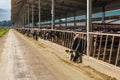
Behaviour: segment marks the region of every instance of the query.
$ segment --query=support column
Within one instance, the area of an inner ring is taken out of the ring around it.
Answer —
[[[17,21],[17,28],[19,28],[18,22],[18,18]]]
[[[52,31],[54,29],[55,23],[55,0],[52,0],[52,12],[51,10],[52,16]]]
[[[28,27],[30,27],[29,24],[30,24],[29,19],[29,10],[30,12],[29,8],[30,9],[28,4]]]
[[[45,22],[46,20],[45,27],[47,27],[47,16],[46,14],[46,18]]]
[[[41,26],[41,1],[39,0],[39,29]]]
[[[20,27],[22,27],[22,16],[20,15],[19,19],[20,23]]]
[[[74,14],[74,27],[76,27],[76,11]]]
[[[19,20],[18,23],[18,28],[20,28],[19,25]]]
[[[65,27],[67,27],[67,12],[66,14],[65,23]]]
[[[23,22],[23,29],[25,26],[25,22],[24,11],[23,13],[23,20],[22,18]]]
[[[20,29],[20,21],[18,21],[18,26]]]
[[[59,25],[61,28],[61,17],[60,15],[59,21]]]
[[[92,0],[87,0],[87,56],[91,55],[90,54],[90,36],[89,32],[93,31],[92,30]]]
[[[103,6],[102,9],[102,23],[105,23],[105,6]]]
[[[22,16],[20,16],[19,19],[19,26],[22,27]]]
[[[22,25],[24,28],[24,16],[23,14],[22,21]]]
[[[27,20],[26,17],[27,19],[26,15],[26,11],[25,13],[25,29],[26,27]]]
[[[34,28],[34,4],[32,2],[32,28]]]

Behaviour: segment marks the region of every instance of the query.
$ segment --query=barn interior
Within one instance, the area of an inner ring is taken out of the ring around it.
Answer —
[[[43,34],[50,32],[51,32],[56,36],[47,38],[50,41],[68,48],[71,48],[74,36],[79,33],[79,36],[84,42],[82,46],[83,51],[85,55],[105,62],[120,67],[120,22],[119,24],[120,19],[120,15],[119,12],[120,0],[12,0],[12,11],[11,9],[12,14],[11,19],[12,19],[12,23],[15,27],[17,30],[26,35],[32,37],[32,35],[35,31],[39,34],[38,37],[44,39],[46,39]]]

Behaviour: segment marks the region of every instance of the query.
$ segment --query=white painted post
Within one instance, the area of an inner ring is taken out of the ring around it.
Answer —
[[[25,26],[25,15],[23,10],[23,29]]]
[[[102,23],[105,23],[105,6],[103,6],[102,11]]]
[[[54,29],[55,21],[55,0],[52,0],[52,12],[51,10],[52,16],[52,31]]]
[[[30,9],[28,4],[28,27],[30,27],[29,24],[30,24],[29,19],[29,10],[30,12],[29,8]]]
[[[92,16],[92,0],[87,0],[87,56],[91,55],[90,54],[90,36],[89,32],[90,32],[92,28],[92,23],[91,25],[92,18],[91,20]]]
[[[39,1],[39,29],[41,26],[41,5],[40,0]]]
[[[26,15],[26,11],[25,14],[25,28],[26,26],[26,20],[27,22]]]
[[[76,11],[74,14],[74,27],[78,26],[76,24]]]
[[[32,27],[34,27],[34,4],[32,2]]]
[[[66,14],[65,23],[65,27],[69,26],[68,25],[67,20],[67,12]]]

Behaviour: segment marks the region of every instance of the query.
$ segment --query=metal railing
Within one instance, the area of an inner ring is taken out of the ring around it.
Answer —
[[[102,60],[108,63],[113,64],[117,66],[118,64],[120,67],[120,34],[112,34],[102,33],[98,33],[90,32],[92,42],[91,40],[91,52],[90,56],[91,56],[97,59]]]
[[[111,32],[111,31],[114,32],[120,31],[120,24],[109,24],[105,23],[107,24],[95,23],[93,25],[92,23],[93,30],[96,31]]]
[[[120,67],[120,34],[111,34],[105,33],[93,32],[88,33],[90,34],[90,56],[96,59],[101,60],[110,64],[112,64]],[[84,54],[87,55],[86,52],[86,45],[87,43],[86,32],[79,32],[69,31],[59,30],[43,29],[39,30],[41,29],[30,29],[26,28],[24,29],[19,29],[19,31],[20,31],[25,34],[25,33],[30,32],[26,35],[30,35],[29,36],[33,34],[34,31],[36,31],[37,35],[38,36],[43,39],[51,41],[55,43],[66,47],[71,49],[72,44],[73,40],[73,39],[77,33],[78,35],[79,33],[79,37],[85,40],[84,43],[85,45],[81,47],[85,47],[83,49]]]

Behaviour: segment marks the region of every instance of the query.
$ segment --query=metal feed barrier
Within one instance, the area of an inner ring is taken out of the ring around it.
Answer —
[[[97,58],[95,59],[101,60],[103,61],[120,67],[120,34],[111,34],[105,33],[93,32],[88,33],[90,34],[90,57]],[[16,29],[19,31],[24,34],[28,36],[33,37],[33,33],[36,32],[36,36],[46,40],[48,40],[60,45],[64,46],[68,48],[71,48],[74,36],[77,34],[79,34],[79,37],[83,39],[84,39],[83,48],[84,46],[83,51],[85,55],[87,55],[86,52],[86,43],[87,45],[86,36],[86,32],[77,32],[69,31],[59,30],[43,29],[39,29],[35,28],[37,29],[23,28],[19,28],[21,29]]]

